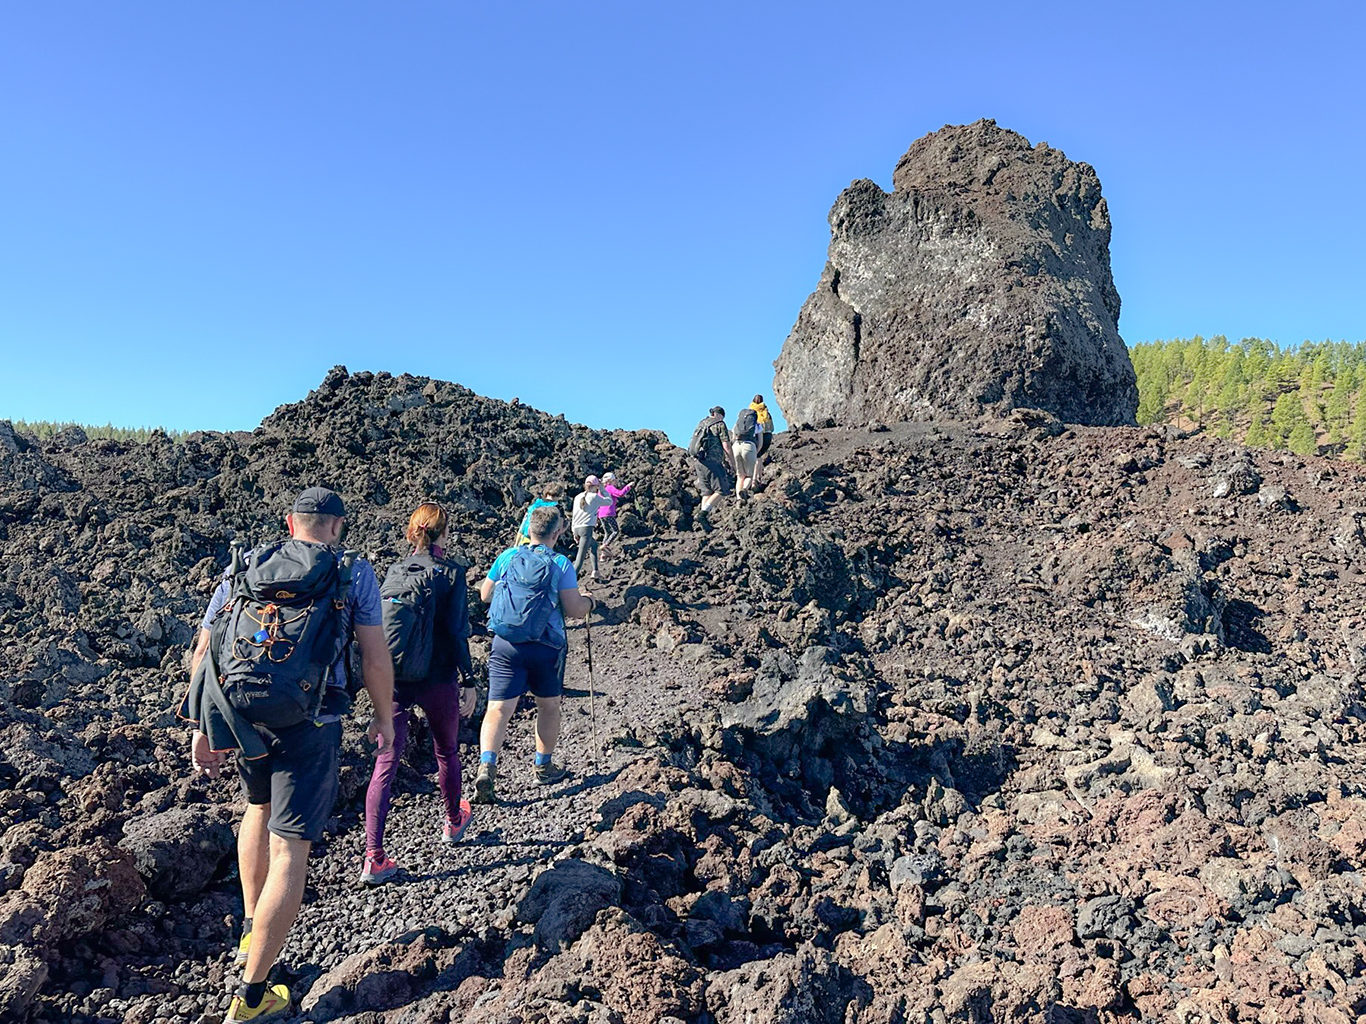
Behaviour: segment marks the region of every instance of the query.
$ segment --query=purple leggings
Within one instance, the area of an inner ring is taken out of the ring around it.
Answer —
[[[460,690],[459,684],[453,681],[448,683],[428,683],[415,690],[394,694],[394,744],[379,752],[366,797],[366,852],[382,850],[385,824],[390,806],[392,787],[407,738],[411,707],[420,706],[426,714],[432,734],[438,769],[438,782],[449,820],[458,820],[462,789],[458,742],[460,722],[459,700]]]

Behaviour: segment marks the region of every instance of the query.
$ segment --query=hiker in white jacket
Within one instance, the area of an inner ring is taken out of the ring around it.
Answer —
[[[585,481],[585,490],[576,496],[573,503],[572,528],[574,536],[578,541],[578,551],[574,565],[576,574],[582,573],[586,558],[591,552],[592,564],[591,579],[596,580],[599,576],[599,560],[596,530],[599,509],[611,506],[613,499],[602,492],[600,479],[596,476],[588,476]]]

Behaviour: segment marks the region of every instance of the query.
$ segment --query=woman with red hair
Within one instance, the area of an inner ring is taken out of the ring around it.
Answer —
[[[458,738],[461,717],[473,714],[477,698],[468,641],[469,635],[467,585],[462,567],[445,559],[448,530],[446,513],[434,503],[423,503],[412,514],[405,534],[414,551],[391,568],[381,589],[387,635],[397,666],[394,699],[394,742],[379,751],[366,798],[366,850],[360,881],[375,886],[393,877],[399,867],[383,850],[383,835],[399,761],[406,743],[411,709],[422,707],[431,730],[438,768],[438,783],[446,808],[441,840],[451,845],[458,841],[472,817],[469,802],[462,799]],[[412,653],[401,649],[403,630],[392,628],[390,611],[415,594],[424,605],[417,614],[430,616],[430,661],[420,662],[422,678],[403,680],[404,658]]]

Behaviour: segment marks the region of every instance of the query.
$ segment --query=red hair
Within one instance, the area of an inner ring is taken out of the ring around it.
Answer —
[[[430,549],[435,542],[447,529],[447,516],[439,506],[433,503],[423,503],[411,515],[406,533],[406,539],[418,549]]]

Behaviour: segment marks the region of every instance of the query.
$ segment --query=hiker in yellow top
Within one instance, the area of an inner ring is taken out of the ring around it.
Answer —
[[[758,485],[762,469],[762,459],[771,445],[774,427],[772,418],[762,395],[756,394],[749,407],[755,411],[759,427],[762,433],[753,481],[754,486]]]

